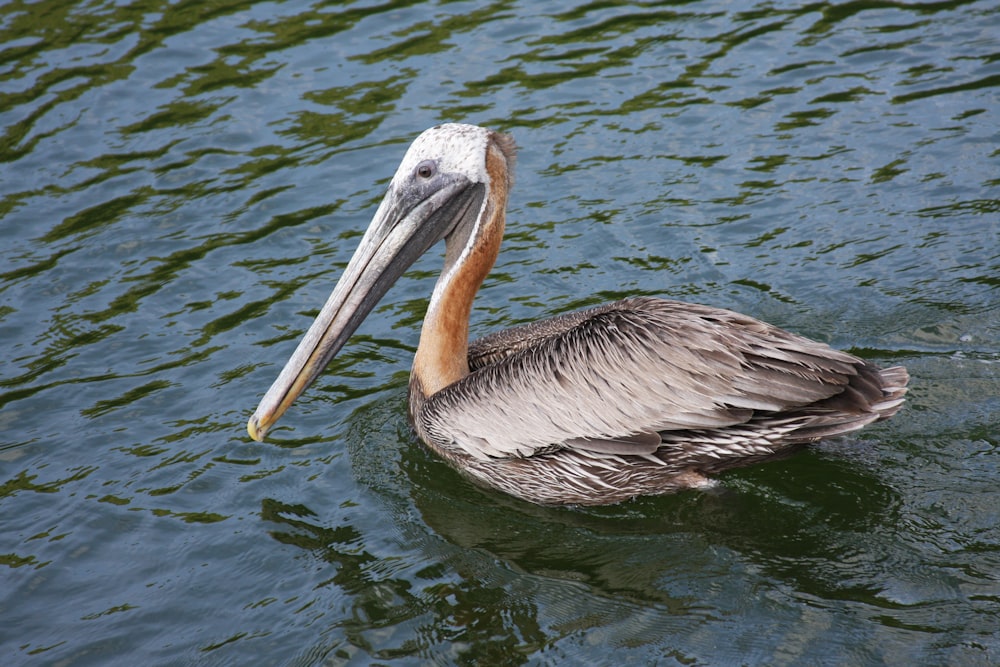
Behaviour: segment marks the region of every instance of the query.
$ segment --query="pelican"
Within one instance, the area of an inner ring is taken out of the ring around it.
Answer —
[[[469,319],[474,296],[494,264],[501,245],[516,148],[509,136],[474,125],[442,124],[420,134],[407,151],[371,223],[332,294],[248,422],[248,434],[258,442],[336,354],[401,274],[437,241],[445,241],[444,266],[429,302],[409,380],[409,418],[417,436],[433,451],[478,483],[535,503],[557,505],[597,505],[617,503],[634,497],[714,485],[711,476],[724,470],[779,457],[819,439],[846,433],[894,415],[903,403],[909,376],[904,367],[885,368],[733,311],[657,298],[635,297],[508,329],[469,343]]]

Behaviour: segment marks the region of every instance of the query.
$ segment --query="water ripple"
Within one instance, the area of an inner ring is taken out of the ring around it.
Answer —
[[[582,662],[705,663],[991,664],[995,662],[1000,545],[996,519],[1000,238],[996,135],[1000,11],[987,2],[685,3],[434,2],[69,4],[44,1],[0,6],[0,341],[0,503],[2,507],[2,652],[15,660],[106,664],[125,654],[147,663],[419,663],[557,664]],[[421,129],[444,120],[482,123],[515,133],[521,148],[505,246],[475,305],[475,334],[631,294],[661,294],[735,308],[880,361],[905,363],[915,378],[906,411],[858,437],[778,464],[732,473],[717,493],[655,498],[589,511],[537,508],[479,489],[421,449],[406,423],[405,388],[420,321],[441,260],[429,255],[410,271],[265,446],[242,436],[247,414],[314,315],[352,251],[407,143]]]

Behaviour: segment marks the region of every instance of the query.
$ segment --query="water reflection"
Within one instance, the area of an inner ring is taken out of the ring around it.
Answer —
[[[459,546],[486,550],[518,569],[588,583],[592,590],[609,596],[620,594],[649,602],[670,603],[658,583],[669,571],[664,566],[677,567],[674,579],[698,578],[684,557],[709,545],[729,549],[763,566],[831,556],[843,549],[830,541],[844,538],[841,531],[867,531],[892,522],[892,490],[852,467],[849,461],[834,462],[812,457],[808,461],[770,466],[768,484],[756,486],[747,481],[706,494],[689,494],[630,503],[626,507],[586,512],[538,508],[467,488],[466,483],[435,469],[435,478],[411,479],[418,492],[413,499],[424,521],[438,534]],[[798,587],[815,592],[823,588],[810,571],[782,572],[776,569],[773,576],[803,575]],[[837,488],[829,489],[821,480],[837,478]],[[674,555],[667,564],[656,556],[666,552]],[[456,495],[455,489],[466,491],[465,496]],[[488,495],[491,502],[485,503],[480,495]]]
[[[868,545],[872,533],[891,532],[899,519],[901,501],[897,492],[878,479],[878,472],[846,457],[860,446],[844,446],[847,451],[810,453],[729,476],[728,485],[712,493],[687,493],[587,511],[538,507],[476,487],[426,451],[397,422],[401,390],[352,414],[350,434],[352,466],[360,480],[377,493],[399,531],[388,538],[352,524],[327,527],[331,513],[265,499],[262,513],[275,539],[305,550],[332,566],[321,577],[351,596],[352,620],[335,622],[353,646],[379,658],[423,655],[426,645],[393,639],[402,628],[417,624],[417,635],[448,639],[458,660],[483,661],[502,655],[528,655],[552,640],[552,632],[569,636],[619,624],[623,601],[630,601],[633,626],[617,627],[611,645],[657,645],[665,632],[689,634],[718,616],[737,612],[749,578],[782,581],[800,599],[831,607],[851,601],[903,622],[912,622],[910,610],[864,583],[873,564],[887,573],[916,567],[906,549],[873,550]],[[788,629],[785,640],[801,640],[801,634]],[[677,650],[696,653],[697,641]],[[786,608],[790,620],[798,613]]]

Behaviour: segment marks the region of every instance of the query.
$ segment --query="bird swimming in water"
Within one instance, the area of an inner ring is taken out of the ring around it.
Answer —
[[[409,418],[418,436],[428,447],[478,483],[539,504],[599,505],[712,484],[710,474],[779,457],[810,442],[853,431],[896,414],[903,402],[909,377],[904,367],[882,369],[862,359],[732,311],[658,298],[635,297],[513,328],[469,342],[469,319],[474,296],[495,262],[501,244],[516,149],[511,137],[474,125],[443,124],[424,131],[410,146],[352,259],[324,307],[248,422],[249,436],[258,441],[322,371],[391,286],[418,257],[442,239],[445,243],[444,266],[429,302],[409,382]]]

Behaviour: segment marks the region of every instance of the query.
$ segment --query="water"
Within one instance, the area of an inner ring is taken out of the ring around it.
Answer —
[[[383,3],[37,3],[0,6],[0,516],[0,661],[14,665],[205,664],[773,664],[997,664],[1000,660],[1000,440],[1000,170],[998,166],[1000,11],[991,3],[721,3],[391,2]],[[420,321],[441,257],[432,252],[401,280],[339,358],[262,445],[245,438],[244,422],[340,274],[410,139],[438,121],[474,122],[514,133],[521,147],[505,247],[475,306],[474,335],[632,293],[658,294],[733,308],[887,364],[904,363],[914,377],[908,406],[896,419],[785,461],[730,473],[718,492],[681,494],[586,510],[538,508],[474,487],[422,449],[405,424],[405,386]]]

